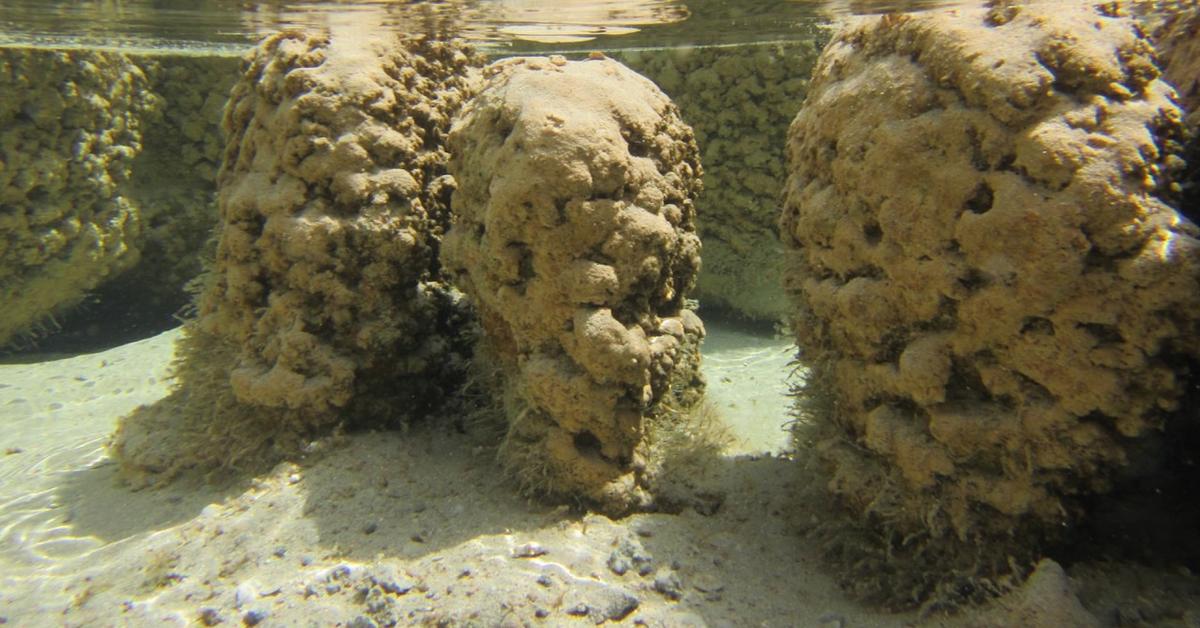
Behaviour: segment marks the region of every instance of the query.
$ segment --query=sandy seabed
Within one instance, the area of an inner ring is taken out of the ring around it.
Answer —
[[[815,506],[798,499],[802,465],[780,453],[786,445],[787,376],[793,349],[785,342],[711,324],[704,357],[710,399],[737,437],[727,456],[693,474],[690,487],[700,498],[677,514],[638,514],[620,520],[532,502],[518,495],[494,462],[494,443],[435,424],[398,432],[355,433],[318,443],[305,459],[279,465],[268,474],[213,483],[189,475],[163,488],[132,491],[121,484],[104,445],[118,418],[167,394],[170,383],[166,376],[178,330],[96,354],[0,365],[0,610],[0,622],[18,626],[199,625],[329,626],[635,624],[661,626],[892,626],[948,622],[942,618],[882,614],[846,599],[819,562],[820,547],[799,532]],[[1005,625],[977,615],[953,620],[962,625]]]

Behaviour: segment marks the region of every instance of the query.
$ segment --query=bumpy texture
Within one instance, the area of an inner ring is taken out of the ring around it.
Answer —
[[[1200,9],[1192,3],[1168,3],[1168,6],[1154,6],[1152,15],[1161,15],[1164,19],[1153,28],[1153,36],[1165,79],[1176,87],[1189,135],[1184,153],[1188,168],[1182,182],[1183,194],[1182,210],[1194,222],[1200,219]]]
[[[483,354],[499,371],[510,422],[502,453],[528,488],[557,496],[582,496],[613,512],[643,505],[650,499],[645,490],[643,439],[646,419],[685,411],[699,397],[698,350],[704,327],[684,303],[699,266],[699,240],[695,233],[693,199],[700,185],[700,165],[692,134],[668,98],[651,83],[613,60],[599,59],[571,62],[556,57],[508,59],[486,68],[487,81],[450,133],[451,171],[459,186],[454,195],[454,224],[444,243],[443,262],[475,302],[485,337]]]
[[[129,197],[131,166],[143,147],[144,117],[159,107],[158,97],[149,90],[145,73],[122,54],[90,51],[52,51],[0,48],[0,304],[0,348],[18,339],[21,334],[37,334],[40,324],[74,305],[104,280],[134,265],[139,259],[138,242],[145,227],[143,217]]]
[[[785,320],[789,310],[781,276],[783,255],[778,233],[777,222],[782,185],[785,178],[785,131],[802,103],[818,49],[814,39],[798,42],[729,47],[692,47],[617,53],[617,58],[657,83],[673,100],[694,130],[704,165],[704,189],[696,201],[698,231],[704,243],[704,266],[698,277],[695,294],[705,307],[716,306],[749,318],[773,321]]]
[[[806,104],[789,130],[789,175],[781,229],[792,252],[788,280],[799,306],[794,328],[803,358],[815,366],[810,389],[826,392],[830,414],[816,416],[818,447],[834,469],[831,487],[860,511],[878,515],[901,532],[972,538],[979,534],[1005,535],[1022,526],[1048,532],[1079,514],[1072,497],[1106,491],[1115,475],[1153,471],[1161,425],[1191,384],[1179,363],[1200,354],[1200,251],[1196,229],[1167,204],[1173,160],[1161,147],[1179,132],[1180,116],[1155,65],[1153,50],[1130,21],[1087,6],[995,2],[984,8],[861,19],[845,27],[821,56]]]
[[[212,281],[200,299],[198,329],[236,343],[241,352],[229,380],[242,403],[299,410],[317,417],[348,405],[358,389],[372,388],[373,412],[389,413],[386,401],[418,412],[438,386],[435,375],[444,365],[445,340],[437,331],[438,318],[454,299],[436,282],[434,248],[447,220],[444,136],[468,92],[471,57],[461,47],[430,39],[363,41],[348,36],[331,42],[320,36],[285,32],[265,40],[251,58],[227,105],[224,126],[229,138],[218,183],[221,227]]]
[[[139,294],[159,300],[163,306],[177,308],[186,301],[185,283],[201,273],[202,251],[218,221],[216,180],[225,144],[221,123],[224,106],[239,75],[239,59],[235,57],[146,56],[132,58],[144,71],[162,104],[160,114],[146,118],[144,149],[133,164],[130,195],[143,214],[144,241],[141,246],[142,262],[125,274],[115,289],[126,295]]]
[[[1195,112],[1200,104],[1200,9],[1192,5],[1178,6],[1175,10],[1157,9],[1165,12],[1165,18],[1161,24],[1157,24],[1152,35],[1161,62],[1164,78],[1173,84],[1179,92],[1181,106],[1189,113]]]
[[[215,180],[223,145],[220,129],[221,111],[237,72],[237,59],[157,56],[130,56],[114,53],[2,49],[4,98],[0,105],[0,120],[4,124],[3,195],[0,228],[6,235],[1,247],[0,292],[11,305],[0,316],[0,345],[22,346],[24,338],[54,332],[56,319],[77,325],[124,307],[137,315],[167,317],[188,301],[183,285],[200,272],[200,253],[216,221]],[[102,305],[99,311],[72,308],[91,292]]]
[[[207,274],[176,373],[181,391],[158,408],[140,412],[124,422],[113,444],[128,470],[153,472],[190,464],[223,463],[253,455],[256,446],[328,431],[336,425],[399,422],[425,414],[460,382],[466,348],[458,335],[468,314],[460,294],[442,283],[435,252],[449,220],[445,141],[451,119],[471,92],[474,59],[468,48],[431,38],[386,38],[358,32],[333,39],[300,32],[284,32],[267,38],[249,54],[225,110],[223,126],[228,138],[218,182],[220,221],[216,258]]]

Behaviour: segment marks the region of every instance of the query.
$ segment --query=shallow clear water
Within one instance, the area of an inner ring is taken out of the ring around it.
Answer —
[[[933,10],[975,3],[958,0],[577,0],[445,0],[438,2],[244,2],[240,0],[9,0],[0,7],[0,184],[0,236],[25,214],[51,244],[80,228],[56,215],[79,203],[95,203],[116,226],[130,207],[145,212],[144,232],[158,238],[133,268],[117,265],[86,281],[71,277],[81,301],[36,321],[0,351],[0,624],[33,625],[65,614],[79,623],[125,616],[129,625],[208,623],[196,598],[222,609],[225,624],[237,624],[259,607],[289,618],[311,603],[316,624],[357,620],[344,614],[365,604],[342,590],[330,570],[400,569],[427,588],[401,599],[413,622],[439,603],[473,608],[492,593],[461,593],[477,572],[513,587],[494,596],[557,594],[564,613],[592,621],[598,602],[579,614],[564,598],[592,587],[626,586],[637,593],[658,625],[912,625],[928,616],[882,614],[842,595],[820,562],[825,550],[798,535],[827,514],[827,503],[805,492],[799,477],[815,466],[792,458],[793,389],[806,374],[789,334],[777,334],[793,307],[783,295],[777,222],[784,179],[784,137],[805,96],[812,67],[838,15]],[[350,36],[367,32],[452,33],[475,43],[487,57],[564,52],[573,58],[599,49],[651,79],[673,100],[695,133],[706,174],[697,205],[705,259],[696,292],[708,332],[702,348],[707,400],[732,437],[713,467],[682,467],[675,481],[693,490],[677,514],[651,513],[613,521],[523,499],[496,468],[493,443],[462,427],[462,417],[401,432],[337,434],[311,461],[217,486],[196,477],[162,488],[133,491],[122,482],[107,447],[119,420],[171,394],[170,366],[192,294],[181,285],[198,272],[215,221],[217,174],[225,150],[220,118],[231,86],[240,76],[240,58],[260,39],[285,28]],[[670,595],[671,582],[635,584],[605,561],[632,539],[655,551],[663,570],[684,574],[682,602]],[[1200,598],[1200,585],[1184,569],[1166,575],[1183,593],[1151,584],[1136,594]],[[27,139],[60,123],[64,130],[45,142]],[[147,297],[161,275],[175,283]],[[160,237],[185,213],[176,237]],[[96,80],[96,66],[116,78]],[[1200,610],[1177,619],[1195,623]]]
[[[455,0],[440,2],[258,2],[251,4],[230,0],[53,1],[11,0],[0,16],[0,45],[25,45],[236,53],[267,33],[287,28],[329,29],[345,23],[370,24],[373,28],[412,32],[446,29],[475,42],[500,49],[519,50],[535,48],[535,44],[560,45],[588,41],[591,48],[733,44],[809,38],[805,25],[838,14],[927,9],[952,5],[956,0],[809,0],[745,2],[734,0],[702,0],[684,3],[677,0],[573,0],[565,2],[543,2],[536,0]]]

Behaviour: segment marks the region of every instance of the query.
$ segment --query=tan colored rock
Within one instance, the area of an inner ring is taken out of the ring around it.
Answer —
[[[139,264],[106,288],[126,299],[138,294],[144,300],[141,306],[176,309],[191,300],[183,286],[202,272],[202,260],[211,258],[211,251],[204,250],[218,224],[216,179],[226,141],[221,125],[224,107],[234,83],[240,76],[240,59],[233,57],[151,56],[131,57],[146,72],[151,88],[161,101],[159,115],[148,117],[144,124],[144,149],[132,166],[130,196],[140,209],[145,227]]]
[[[1154,25],[1152,36],[1162,65],[1163,77],[1177,88],[1180,98],[1180,104],[1187,113],[1195,112],[1200,104],[1200,9],[1189,3],[1168,3],[1171,7],[1151,7],[1152,15],[1163,15],[1162,21]]]
[[[967,539],[1027,529],[1039,535],[1077,519],[1076,495],[1102,493],[1128,468],[1154,468],[1158,460],[1142,460],[1190,383],[1174,365],[1200,355],[1200,246],[1197,229],[1172,207],[1174,162],[1164,139],[1178,136],[1182,117],[1158,71],[1152,47],[1130,20],[1081,5],[1000,2],[990,7],[855,19],[841,30],[821,56],[805,105],[789,130],[789,175],[781,228],[790,251],[789,289],[796,298],[795,330],[802,357],[814,366],[832,414],[816,415],[819,449],[833,466],[832,488],[860,511],[884,514],[891,529]]]
[[[486,67],[487,82],[456,123],[450,135],[451,171],[459,185],[453,197],[454,223],[442,246],[443,262],[476,304],[484,333],[480,362],[500,371],[499,385],[510,420],[502,455],[528,489],[556,496],[580,495],[615,512],[647,504],[644,439],[647,420],[686,410],[699,395],[698,346],[704,327],[684,304],[699,266],[699,240],[695,233],[693,200],[699,187],[700,168],[693,136],[668,98],[646,79],[608,59],[573,62],[536,58],[514,58]]]
[[[40,332],[49,322],[80,302],[88,292],[137,263],[147,220],[130,194],[133,162],[142,151],[146,119],[161,106],[142,69],[121,53],[80,50],[64,51],[0,48],[0,304],[0,348]]]
[[[182,408],[145,412],[124,423],[114,445],[128,468],[157,470],[163,455],[134,447],[140,432],[177,436],[197,430],[210,435],[187,444],[176,458],[185,462],[222,460],[221,439],[233,440],[239,450],[270,441],[263,433],[289,440],[344,424],[403,421],[430,411],[461,378],[464,347],[454,335],[466,311],[460,295],[441,282],[435,250],[449,221],[445,139],[453,116],[471,92],[474,57],[462,45],[425,38],[376,37],[368,33],[347,33],[337,38],[286,31],[266,39],[245,59],[243,77],[234,88],[222,123],[228,138],[218,182],[221,219],[215,260],[197,304],[198,316],[189,326],[190,342],[179,367]]]
[[[970,625],[984,628],[1018,626],[1030,628],[1098,628],[1103,625],[1098,618],[1085,608],[1076,592],[1076,586],[1057,562],[1045,558],[1037,564],[1036,568],[1019,588],[1005,595],[970,619]]]
[[[220,129],[221,112],[239,68],[236,58],[123,54],[119,53],[6,48],[0,51],[2,92],[0,115],[4,128],[3,204],[12,209],[0,218],[1,244],[0,292],[9,305],[0,316],[0,347],[21,348],[57,331],[60,320],[66,332],[122,309],[147,319],[164,320],[190,300],[183,286],[200,272],[202,251],[217,221],[215,180],[224,144]],[[100,307],[74,307],[82,301],[100,303]],[[37,119],[26,116],[26,111],[43,111]]]
[[[747,318],[770,321],[786,321],[789,307],[782,280],[782,250],[777,225],[782,183],[786,179],[785,158],[786,130],[802,103],[818,50],[818,32],[801,41],[737,46],[689,47],[618,52],[615,57],[657,83],[679,107],[683,117],[694,129],[704,165],[704,189],[697,199],[697,229],[704,243],[704,266],[697,279],[695,295],[704,306],[726,310]]]

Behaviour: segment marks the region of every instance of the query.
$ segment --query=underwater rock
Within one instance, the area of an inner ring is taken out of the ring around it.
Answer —
[[[1189,4],[1180,6],[1173,10],[1163,10],[1163,21],[1153,27],[1152,35],[1163,70],[1163,77],[1176,87],[1188,131],[1183,156],[1187,164],[1184,175],[1181,179],[1182,189],[1181,210],[1194,222],[1200,220],[1200,8]]]
[[[0,103],[0,123],[5,128],[3,170],[0,174],[0,202],[15,209],[0,218],[5,243],[0,245],[0,294],[10,306],[0,316],[0,346],[19,349],[59,330],[57,322],[78,326],[118,311],[136,310],[137,317],[166,319],[189,300],[184,285],[199,273],[201,252],[216,221],[215,177],[223,146],[220,128],[221,111],[237,72],[236,59],[179,57],[101,52],[5,48],[0,51],[0,84],[9,96]],[[86,297],[101,306],[75,307]]]
[[[124,54],[95,51],[48,51],[0,47],[0,223],[0,302],[6,304],[0,314],[0,348],[27,336],[39,336],[45,326],[53,327],[53,318],[80,302],[87,292],[137,263],[146,219],[129,195],[132,164],[143,148],[144,119],[161,105],[142,70]]]
[[[1200,105],[1200,8],[1191,5],[1189,8],[1175,11],[1165,11],[1162,23],[1156,25],[1152,35],[1161,64],[1164,78],[1177,88],[1180,99],[1180,104],[1188,114],[1195,113]]]
[[[454,223],[442,246],[442,262],[475,303],[484,334],[477,355],[481,370],[495,370],[509,423],[501,454],[528,491],[555,496],[582,496],[614,512],[648,504],[643,440],[647,419],[674,420],[672,413],[684,413],[699,399],[698,346],[704,327],[684,303],[699,266],[699,240],[695,233],[693,199],[700,185],[700,165],[692,134],[669,99],[649,81],[608,58],[571,62],[556,57],[507,59],[485,69],[486,83],[452,128],[450,171],[459,185],[453,196]]]
[[[682,117],[693,127],[704,165],[703,190],[696,199],[697,230],[704,244],[704,263],[693,294],[706,307],[715,306],[747,318],[769,321],[786,321],[789,309],[782,278],[783,247],[779,240],[777,222],[781,192],[786,175],[785,162],[786,128],[801,107],[821,40],[828,37],[812,28],[804,41],[738,46],[691,47],[616,52],[613,56],[659,85],[679,107]]]
[[[177,370],[182,393],[175,414],[193,418],[191,428],[149,412],[124,422],[113,446],[128,467],[157,467],[167,458],[174,465],[204,461],[230,464],[229,456],[248,457],[255,448],[327,431],[336,425],[403,421],[429,412],[460,379],[467,349],[456,336],[467,314],[462,296],[441,281],[434,249],[449,222],[445,140],[452,118],[472,91],[474,56],[460,44],[421,37],[326,36],[285,31],[267,38],[245,59],[243,75],[226,106],[223,127],[229,137],[218,179],[220,218],[216,256],[197,301],[197,318],[189,324]],[[202,438],[184,446],[190,455],[164,454],[154,433],[198,431],[227,442],[218,447]]]
[[[1181,116],[1159,74],[1151,45],[1131,21],[1089,6],[1000,3],[981,8],[864,18],[847,23],[822,54],[805,105],[789,129],[789,176],[780,228],[791,255],[787,286],[796,299],[794,327],[802,358],[815,368],[801,409],[813,426],[805,435],[834,470],[829,487],[859,512],[876,515],[897,538],[931,537],[936,542],[992,540],[984,557],[963,546],[978,573],[1008,570],[1007,555],[1029,557],[1041,539],[1079,519],[1078,497],[1103,493],[1123,474],[1154,472],[1164,426],[1190,385],[1184,364],[1200,356],[1200,246],[1197,229],[1169,205],[1175,157],[1163,146],[1180,132]]]
[[[184,285],[202,273],[202,260],[211,258],[211,236],[218,223],[216,180],[226,140],[221,125],[224,106],[241,71],[237,57],[204,57],[147,55],[131,57],[144,71],[161,104],[160,113],[144,121],[144,149],[132,166],[130,197],[142,211],[144,233],[139,263],[119,278],[102,286],[101,299],[137,299],[140,310],[153,308],[171,315],[192,300]]]

